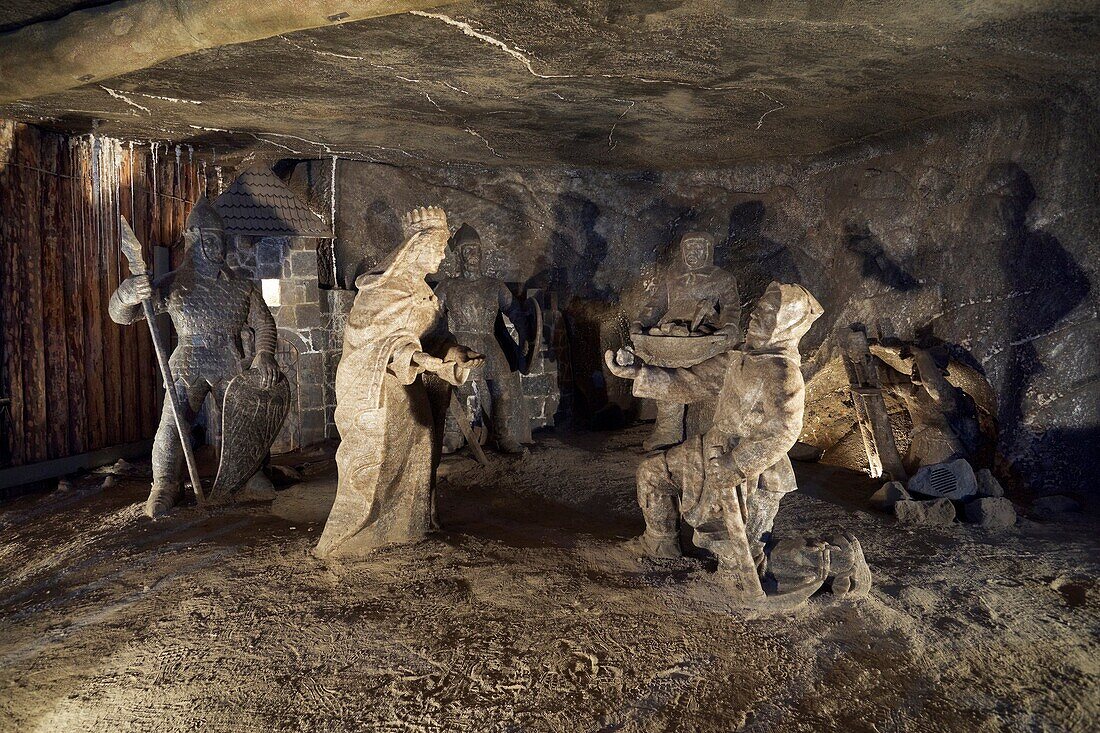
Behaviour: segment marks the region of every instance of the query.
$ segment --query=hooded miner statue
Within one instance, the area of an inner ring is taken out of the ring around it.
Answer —
[[[141,303],[151,298],[155,314],[168,313],[179,341],[169,360],[172,384],[187,423],[193,421],[209,393],[214,395],[216,414],[221,415],[227,389],[234,377],[246,373],[260,391],[270,389],[281,376],[275,360],[276,332],[275,322],[255,283],[231,270],[226,264],[226,246],[223,222],[214,208],[202,196],[189,214],[184,231],[185,264],[152,283],[147,275],[132,276],[123,281],[110,299],[109,314],[117,324],[131,324],[145,317]],[[144,510],[152,518],[163,517],[178,501],[181,493],[180,474],[183,451],[169,399],[165,399],[152,453],[153,484]],[[253,476],[253,489],[266,482],[256,468],[259,464],[226,448],[227,435],[223,434],[221,475],[234,461],[250,465],[234,467]],[[255,333],[255,355],[249,364],[243,349],[242,332],[247,327]],[[265,456],[271,440],[258,448]],[[266,436],[259,434],[253,442],[262,443]],[[233,430],[234,437],[249,430]]]
[[[735,342],[739,336],[741,309],[737,281],[733,274],[713,264],[715,240],[709,233],[692,231],[684,234],[679,245],[679,256],[631,326],[631,333],[689,337],[699,335],[726,334]],[[657,421],[653,431],[644,443],[645,450],[651,450],[676,444],[684,439],[685,408],[683,404],[667,400],[657,400]]]
[[[537,335],[526,333],[527,316],[504,282],[483,274],[481,237],[470,224],[463,224],[455,233],[451,243],[458,260],[460,276],[442,281],[434,290],[447,315],[448,327],[459,341],[485,356],[486,360],[482,375],[457,388],[459,405],[467,405],[477,389],[477,401],[489,416],[491,435],[497,449],[504,453],[520,453],[524,451],[523,442],[530,441],[528,417],[519,374],[513,370],[496,335],[498,318],[502,313],[512,322],[524,344]],[[463,438],[455,421],[469,417],[449,414],[443,449],[449,453],[461,447]]]
[[[635,364],[630,351],[607,352],[604,359],[612,373],[634,381],[633,395],[685,404],[716,398],[716,408],[711,427],[662,452],[648,456],[640,465],[637,474],[638,499],[647,525],[640,546],[651,558],[680,558],[680,519],[694,528],[694,543],[718,556],[720,571],[738,602],[760,607],[778,599],[766,596],[761,582],[769,563],[765,551],[782,496],[798,487],[787,453],[801,433],[805,394],[798,343],[823,310],[814,297],[802,285],[772,283],[754,307],[742,347],[714,356],[689,368],[674,369]],[[834,593],[865,591],[871,581],[857,541],[847,536],[833,540],[798,543],[797,550],[809,554],[800,583],[777,583],[790,602],[801,603],[831,578]],[[797,565],[785,557],[783,565]]]

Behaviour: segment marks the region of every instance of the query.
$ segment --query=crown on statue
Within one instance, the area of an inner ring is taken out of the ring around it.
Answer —
[[[445,211],[441,208],[432,206],[415,208],[404,215],[402,221],[406,236],[432,229],[440,228],[446,231],[448,226]]]

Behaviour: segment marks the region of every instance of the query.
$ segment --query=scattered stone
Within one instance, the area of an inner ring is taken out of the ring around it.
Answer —
[[[982,497],[968,503],[965,507],[965,515],[967,520],[983,528],[992,529],[999,529],[1012,526],[1016,523],[1016,512],[1010,500],[1002,497]]]
[[[297,483],[303,481],[303,473],[294,467],[285,465],[271,464],[267,468],[273,479],[281,483]]]
[[[275,498],[276,494],[274,487],[270,479],[261,471],[257,471],[245,484],[237,493],[237,501],[271,501]]]
[[[893,512],[895,504],[900,501],[910,501],[912,498],[901,482],[896,481],[892,481],[885,484],[871,496],[869,501],[872,508],[889,513]]]
[[[985,497],[996,498],[1005,496],[1005,491],[996,478],[989,469],[981,469],[976,473],[977,493],[978,497]]]
[[[956,517],[956,511],[952,502],[947,498],[924,501],[905,500],[895,503],[894,511],[900,524],[912,526],[947,526],[952,524]]]
[[[99,467],[92,470],[92,473],[101,475],[122,476],[140,476],[147,473],[137,466],[123,458],[119,458],[115,463]]]
[[[114,488],[118,484],[118,480],[114,474],[108,474],[104,479],[101,486],[103,490]]]
[[[972,468],[966,460],[960,459],[923,467],[909,480],[907,489],[910,493],[959,501],[977,493],[977,481]]]
[[[75,489],[75,484],[71,480],[67,479],[59,479],[57,486],[57,490],[61,492],[66,492],[71,491]]]
[[[1052,517],[1060,514],[1077,511],[1080,507],[1079,503],[1070,497],[1063,495],[1052,495],[1039,498],[1035,500],[1032,506],[1032,514],[1038,517],[1043,518]]]

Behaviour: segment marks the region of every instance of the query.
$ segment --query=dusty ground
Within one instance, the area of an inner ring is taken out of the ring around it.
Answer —
[[[188,507],[155,526],[139,514],[145,487],[137,478],[98,492],[89,478],[68,491],[19,500],[0,509],[0,729],[7,731],[654,731],[894,731],[1095,730],[1100,712],[1100,596],[1096,525],[1082,516],[1044,525],[1023,519],[1013,530],[992,534],[961,526],[941,531],[905,531],[863,508],[871,484],[826,466],[798,466],[803,491],[788,498],[778,529],[843,527],[859,534],[876,578],[870,599],[837,603],[821,597],[794,619],[748,621],[724,610],[705,561],[658,563],[638,560],[621,542],[642,527],[632,493],[642,430],[612,435],[547,437],[525,462],[500,459],[486,472],[464,459],[450,459],[440,508],[450,530],[419,546],[382,551],[370,562],[326,565],[309,555],[321,526],[275,518],[260,504],[223,510],[210,516]]]

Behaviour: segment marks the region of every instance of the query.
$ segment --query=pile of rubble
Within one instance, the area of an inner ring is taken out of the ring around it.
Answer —
[[[988,469],[982,469],[976,472],[966,460],[959,459],[923,467],[903,485],[900,481],[889,481],[871,496],[870,503],[873,508],[894,514],[900,524],[911,526],[951,526],[958,518],[984,529],[1002,529],[1016,525],[1017,515],[1015,506],[1005,495],[1004,489]],[[1078,510],[1078,503],[1070,497],[1058,495],[1041,497],[1034,502],[1030,514],[1038,519],[1047,519],[1058,514]]]
[[[1016,523],[1016,510],[997,480],[987,468],[975,473],[967,460],[960,459],[923,467],[904,485],[898,481],[888,482],[871,497],[871,503],[874,508],[894,513],[900,523],[906,525],[934,525],[945,526],[954,523],[960,511],[967,521],[987,529],[999,529],[1012,526]]]

